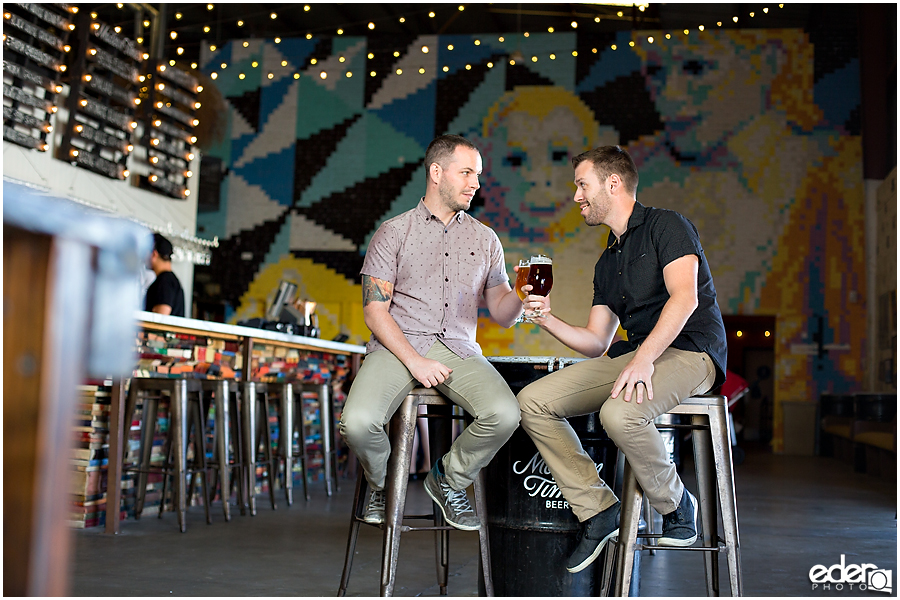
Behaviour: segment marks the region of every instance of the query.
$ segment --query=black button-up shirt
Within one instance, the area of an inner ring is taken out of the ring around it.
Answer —
[[[595,265],[593,305],[606,305],[616,314],[629,337],[612,345],[607,354],[611,357],[616,357],[636,349],[650,333],[657,323],[664,305],[669,298],[663,275],[663,268],[672,261],[689,254],[699,257],[698,278],[698,305],[671,346],[687,351],[706,352],[712,359],[716,368],[715,387],[724,382],[727,353],[726,334],[710,271],[702,249],[696,227],[686,218],[674,211],[643,206],[636,201],[626,230],[618,240],[611,231],[608,239],[607,248]]]

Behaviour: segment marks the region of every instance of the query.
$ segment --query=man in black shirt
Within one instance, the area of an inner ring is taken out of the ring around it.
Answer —
[[[593,562],[610,538],[618,534],[618,498],[600,477],[566,418],[599,411],[601,423],[612,440],[624,452],[650,504],[663,516],[662,546],[689,546],[697,540],[697,500],[686,490],[652,421],[692,395],[704,393],[723,382],[726,359],[725,330],[707,262],[694,224],[674,211],[645,207],[636,201],[638,174],[630,155],[618,146],[604,146],[574,157],[576,195],[587,226],[604,224],[610,227],[607,248],[595,265],[593,304],[586,327],[575,327],[550,314],[550,298],[533,295],[525,297],[526,316],[563,343],[593,359],[578,362],[529,385],[518,394],[524,429],[529,433],[582,527],[579,544],[566,566],[570,572],[579,572]],[[610,345],[620,322],[628,338]]]
[[[185,303],[183,289],[177,277],[172,271],[171,256],[173,252],[173,247],[170,241],[159,233],[154,233],[154,249],[149,260],[149,267],[153,270],[157,277],[147,290],[145,305],[145,310],[162,314],[185,317]]]

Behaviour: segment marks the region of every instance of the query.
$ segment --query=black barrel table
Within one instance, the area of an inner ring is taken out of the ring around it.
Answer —
[[[520,427],[486,468],[486,496],[493,581],[496,596],[600,596],[604,560],[600,557],[590,567],[572,575],[565,568],[565,563],[576,546],[580,525],[561,493],[540,454],[526,432]],[[594,460],[601,478],[612,487],[615,481],[617,449],[600,426],[598,414],[593,414],[569,419],[589,456]],[[546,357],[486,357],[516,393],[530,383],[577,360]]]

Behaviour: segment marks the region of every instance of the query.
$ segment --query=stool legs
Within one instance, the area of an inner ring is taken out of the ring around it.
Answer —
[[[715,462],[716,476],[720,501],[722,505],[722,515],[729,575],[729,580],[733,596],[743,596],[737,511],[732,458],[729,432],[723,431],[722,424],[726,423],[725,427],[730,427],[732,422],[724,420],[727,407],[717,407],[720,418],[710,418],[710,432],[713,448],[713,455],[722,459]]]
[[[281,420],[279,435],[279,444],[284,464],[284,486],[287,505],[291,506],[293,502],[293,447],[294,417],[294,397],[292,384],[285,383],[280,396],[280,404],[279,409]],[[298,418],[302,418],[302,412]]]
[[[381,596],[391,596],[394,588],[403,516],[405,508],[408,483],[408,468],[411,458],[411,452],[417,408],[411,397],[406,397],[390,423],[390,438],[394,441],[387,468],[387,480],[393,485],[387,486],[381,583]],[[446,589],[446,579],[442,583],[442,591]]]
[[[135,518],[139,519],[143,510],[145,499],[148,475],[147,470],[150,465],[154,434],[157,418],[159,400],[158,396],[147,396],[143,404],[141,452],[140,466],[141,470],[138,474],[135,502]]]
[[[699,509],[699,524],[703,547],[710,548],[718,548],[717,520],[717,497],[713,479],[713,461],[709,430],[704,428],[697,428],[692,431],[695,468],[697,476],[697,482]],[[703,552],[708,596],[719,596],[719,583],[718,552]],[[700,427],[704,426],[708,423],[708,419],[698,415],[692,415],[693,425]]]
[[[479,546],[481,562],[480,567],[480,574],[485,587],[485,595],[489,597],[494,597],[494,591],[491,568],[491,560],[489,538],[486,515],[487,513],[485,489],[486,489],[484,469],[478,473],[474,483],[475,501],[475,509],[478,515],[482,520],[482,526],[479,530]]]
[[[357,478],[352,506],[351,521],[347,547],[341,581],[337,596],[341,597],[345,596],[352,567],[352,563],[361,522],[360,516],[365,505],[368,486],[364,476],[362,467],[358,464],[357,473]]]
[[[640,517],[643,494],[632,472],[631,466],[626,459],[624,467],[623,492],[622,493],[619,534],[616,561],[616,579],[614,589],[614,596],[627,596],[630,589],[634,562],[634,554]]]
[[[218,466],[224,517],[226,521],[230,521],[231,516],[229,507],[230,473],[228,467],[228,450],[230,442],[229,388],[227,380],[217,382],[214,398],[216,417],[216,442],[216,452],[218,456]]]
[[[181,380],[176,382],[171,401],[171,424],[173,431],[175,474],[174,490],[176,497],[176,508],[179,527],[182,532],[186,532],[186,499],[187,495],[185,474],[186,468],[186,454],[188,433],[185,426],[187,411],[187,390],[186,381]]]
[[[251,516],[255,516],[257,511],[255,490],[256,478],[256,462],[257,442],[256,433],[257,429],[256,416],[256,408],[257,400],[256,387],[253,382],[245,382],[241,406],[243,435],[245,442],[243,448],[244,477],[247,488],[248,502]]]
[[[323,461],[324,474],[327,496],[331,498],[334,488],[339,490],[337,475],[337,465],[335,444],[334,411],[329,386],[327,383],[319,385],[320,418],[322,435]]]

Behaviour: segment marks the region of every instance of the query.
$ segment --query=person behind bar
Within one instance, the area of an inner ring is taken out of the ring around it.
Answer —
[[[173,247],[170,241],[159,233],[154,233],[154,248],[149,259],[149,268],[156,274],[156,278],[147,290],[145,302],[145,310],[166,315],[185,317],[185,303],[183,289],[177,277],[172,270],[171,258],[173,251]]]
[[[440,507],[447,521],[457,529],[476,530],[480,525],[464,490],[511,436],[521,420],[517,400],[504,380],[483,356],[475,338],[479,303],[483,298],[492,318],[507,329],[522,312],[522,303],[509,285],[502,247],[495,232],[466,213],[478,188],[483,158],[473,144],[461,136],[444,135],[432,140],[425,153],[426,193],[415,208],[384,222],[371,239],[361,271],[365,322],[372,334],[364,361],[352,385],[344,407],[340,429],[348,446],[357,454],[371,490],[363,520],[375,524],[384,522],[386,468],[391,449],[385,426],[413,386],[435,387],[474,418],[442,458],[438,458],[425,479],[426,492]]]
[[[664,517],[660,546],[691,546],[697,539],[697,501],[684,486],[652,420],[692,395],[704,393],[723,382],[726,359],[725,331],[710,271],[694,225],[677,212],[644,206],[635,200],[639,174],[629,154],[618,146],[603,146],[573,157],[576,189],[574,199],[587,226],[606,225],[611,229],[606,248],[595,265],[593,304],[585,327],[572,326],[551,314],[549,298],[530,294],[524,300],[526,315],[565,345],[592,358],[574,364],[531,383],[518,394],[523,427],[535,443],[559,487],[582,526],[577,547],[565,566],[572,573],[581,571],[597,558],[607,541],[618,533],[619,500],[600,476],[566,418],[598,411],[603,428],[628,460],[650,504]],[[627,339],[610,345],[619,324],[627,331]]]

